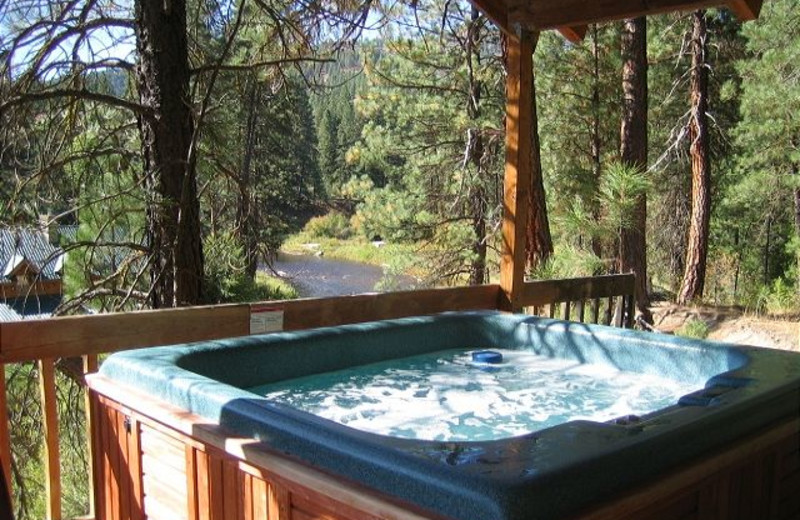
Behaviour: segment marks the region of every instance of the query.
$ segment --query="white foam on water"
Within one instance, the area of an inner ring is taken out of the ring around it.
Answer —
[[[499,439],[520,435],[572,420],[604,421],[631,414],[641,415],[674,404],[680,396],[696,390],[698,386],[650,375],[620,371],[609,365],[583,364],[578,361],[544,357],[525,351],[493,349],[503,354],[504,360],[499,366],[471,362],[471,351],[450,351],[406,358],[286,381],[251,389],[267,398],[358,429],[391,436],[442,441]]]

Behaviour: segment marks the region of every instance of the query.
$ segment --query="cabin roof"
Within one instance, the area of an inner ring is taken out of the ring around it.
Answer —
[[[688,11],[701,8],[718,7],[727,7],[742,21],[752,20],[758,17],[763,0],[470,0],[479,9],[505,32],[514,34],[522,29],[534,32],[554,29],[560,31],[568,40],[575,41],[582,39],[588,24],[610,21],[675,11]]]
[[[37,229],[19,228],[0,228],[0,283],[12,283],[11,276],[18,273],[22,268],[26,268],[42,279],[51,280],[60,278],[61,257],[64,251],[57,246],[50,243],[45,233]]]

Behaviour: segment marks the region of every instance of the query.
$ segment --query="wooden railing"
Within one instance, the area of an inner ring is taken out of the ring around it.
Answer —
[[[523,286],[522,302],[530,314],[579,322],[609,325],[628,328],[633,326],[635,307],[634,293],[635,289],[635,276],[630,274],[527,282]]]
[[[7,363],[36,362],[43,416],[45,454],[44,458],[47,520],[62,519],[59,432],[56,396],[55,364],[57,359],[80,358],[82,375],[97,371],[98,355],[121,350],[240,336],[249,334],[251,313],[266,306],[275,311],[282,311],[283,330],[293,330],[452,311],[499,309],[501,293],[498,285],[478,286],[286,301],[257,304],[242,304],[56,318],[46,320],[0,323],[0,451],[6,475],[10,475],[10,444],[5,369]],[[584,307],[593,309],[594,322],[611,322],[601,318],[615,309],[620,317],[615,323],[629,326],[633,305],[633,275],[616,275],[581,279],[529,282],[524,285],[524,304],[535,310],[549,309],[548,315],[584,319]],[[91,454],[91,414],[87,412],[88,449]],[[601,304],[605,305],[605,314],[600,315]],[[94,484],[90,469],[89,486]],[[94,511],[89,511],[89,518],[94,518]],[[570,314],[571,305],[577,310]]]

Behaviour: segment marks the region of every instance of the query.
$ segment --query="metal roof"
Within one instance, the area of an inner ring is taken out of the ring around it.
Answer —
[[[11,281],[9,276],[15,267],[25,260],[36,269],[40,278],[44,280],[60,279],[59,269],[63,264],[61,257],[64,253],[60,247],[51,244],[45,232],[36,229],[24,228],[7,228],[0,228],[0,283]]]

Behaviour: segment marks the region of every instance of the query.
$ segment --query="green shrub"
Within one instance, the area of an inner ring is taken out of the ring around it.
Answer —
[[[354,219],[362,235],[368,240],[372,240],[378,237],[388,241],[397,242],[412,242],[432,238],[435,228],[435,217],[429,212],[424,210],[417,194],[395,190],[387,187],[375,189],[366,195],[363,202],[359,205]]]
[[[706,339],[711,331],[708,326],[704,321],[694,318],[687,321],[679,328],[675,330],[675,335],[688,338],[701,339]]]
[[[556,245],[554,252],[545,264],[531,274],[531,278],[543,280],[571,278],[589,276],[593,276],[606,270],[606,263],[591,251],[581,247],[565,244],[567,245]]]
[[[797,291],[794,285],[781,278],[777,278],[770,286],[763,287],[759,294],[758,303],[758,307],[760,311],[764,311],[771,315],[781,315],[794,313],[798,310],[799,304]]]
[[[295,288],[283,279],[271,276],[263,272],[257,272],[254,283],[254,298],[248,301],[282,300],[295,299],[299,296]]]
[[[285,282],[261,272],[256,273],[255,279],[251,279],[247,274],[246,265],[242,247],[231,233],[223,233],[207,237],[205,243],[205,289],[204,300],[209,303],[227,303],[260,301],[297,298],[297,292]]]
[[[308,221],[303,230],[304,234],[312,238],[328,238],[345,239],[352,235],[349,219],[340,212],[334,211],[325,215],[313,218]]]

